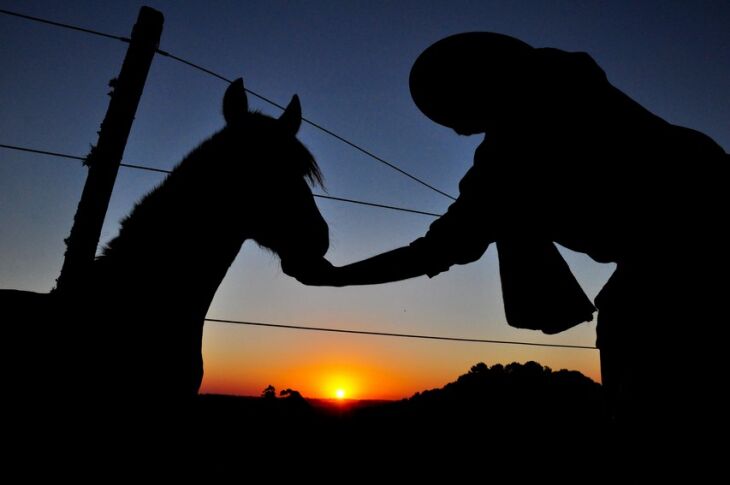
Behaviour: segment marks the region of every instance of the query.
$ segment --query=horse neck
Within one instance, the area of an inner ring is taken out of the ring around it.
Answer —
[[[232,209],[216,190],[200,189],[217,185],[207,183],[206,177],[211,177],[210,166],[206,166],[216,155],[211,139],[188,156],[159,187],[148,194],[122,223],[119,235],[109,243],[100,259],[100,268],[107,278],[116,278],[123,281],[130,278],[145,279],[140,285],[145,288],[156,287],[161,291],[199,293],[211,298],[248,235],[246,218],[239,214],[232,215]],[[134,285],[140,287],[139,280]]]

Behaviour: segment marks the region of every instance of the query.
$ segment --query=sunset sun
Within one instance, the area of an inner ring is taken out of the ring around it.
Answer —
[[[351,369],[340,370],[336,370],[323,373],[321,383],[321,392],[320,396],[343,403],[354,399],[356,400],[360,398],[362,387],[360,380],[358,371]]]

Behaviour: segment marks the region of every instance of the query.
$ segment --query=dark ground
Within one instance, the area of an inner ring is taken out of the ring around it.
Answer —
[[[554,371],[533,361],[524,364],[494,365],[477,364],[467,373],[442,388],[422,392],[402,401],[352,401],[308,400],[298,395],[263,398],[210,395],[200,395],[196,411],[197,427],[201,441],[214,443],[233,442],[239,446],[273,450],[288,456],[292,452],[319,455],[335,455],[340,457],[375,456],[384,461],[404,454],[430,457],[481,456],[480,460],[506,453],[516,458],[522,455],[548,457],[554,454],[575,459],[580,456],[593,457],[595,445],[603,446],[610,433],[610,427],[604,411],[601,386],[576,371]]]

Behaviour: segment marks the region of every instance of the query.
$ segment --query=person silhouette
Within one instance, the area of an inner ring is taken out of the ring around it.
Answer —
[[[597,333],[602,362],[602,380],[610,400],[611,413],[618,421],[636,429],[646,422],[658,425],[701,412],[710,399],[707,388],[688,365],[672,366],[678,357],[700,359],[699,332],[686,329],[696,319],[709,318],[717,292],[713,283],[722,273],[719,255],[725,237],[721,232],[720,173],[729,156],[705,134],[671,124],[654,115],[608,82],[605,73],[587,53],[533,47],[510,36],[485,31],[455,34],[431,45],[416,59],[410,74],[410,90],[417,107],[429,118],[461,135],[486,134],[475,153],[474,163],[459,184],[459,196],[444,215],[433,223],[425,235],[406,246],[338,268],[324,259],[306,267],[283,267],[284,271],[307,285],[343,286],[386,283],[424,275],[432,277],[454,265],[478,260],[492,242],[497,245],[506,317],[510,325],[556,333],[593,318],[594,309],[555,247],[555,242],[602,262],[616,262],[616,270],[595,300],[598,313]]]

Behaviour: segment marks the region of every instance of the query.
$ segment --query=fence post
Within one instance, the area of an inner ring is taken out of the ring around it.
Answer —
[[[91,151],[85,163],[89,167],[87,177],[69,237],[65,241],[67,246],[63,266],[57,282],[56,291],[72,291],[85,281],[96,254],[96,250],[115,181],[127,141],[152,60],[159,45],[164,18],[161,12],[144,6],[140,10],[137,21],[133,28],[130,43],[119,76],[109,84],[113,89],[107,112],[102,123],[97,144]]]

